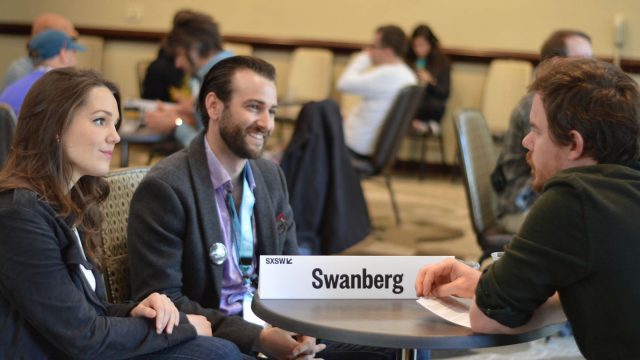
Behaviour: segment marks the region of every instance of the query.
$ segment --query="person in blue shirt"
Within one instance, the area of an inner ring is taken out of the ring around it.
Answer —
[[[31,38],[46,30],[56,30],[64,32],[72,38],[76,40],[79,34],[70,20],[59,14],[53,13],[45,13],[38,16],[33,20],[31,28]],[[15,60],[10,64],[5,73],[0,89],[0,91],[4,89],[17,80],[31,73],[35,68],[34,60],[27,54]]]
[[[7,87],[0,95],[0,102],[5,103],[12,107],[12,108],[19,117],[22,104],[27,93],[33,84],[49,70],[58,68],[75,66],[77,62],[76,51],[85,51],[84,47],[75,42],[72,37],[61,31],[55,30],[47,30],[33,37],[28,46],[30,55],[34,62],[35,68],[31,73],[17,80]]]

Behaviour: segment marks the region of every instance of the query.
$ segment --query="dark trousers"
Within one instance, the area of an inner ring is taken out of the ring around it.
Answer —
[[[194,339],[182,343],[153,353],[140,356],[133,358],[136,360],[171,360],[169,359],[192,360],[220,359],[229,360],[239,360],[243,358],[239,350],[235,344],[227,340],[214,337],[199,336]]]
[[[319,340],[328,347],[324,350],[316,355],[325,360],[395,360],[399,351],[398,349],[379,347],[374,347],[344,343],[328,340]]]

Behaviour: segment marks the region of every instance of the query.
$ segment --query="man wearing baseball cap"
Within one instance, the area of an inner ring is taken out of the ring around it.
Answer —
[[[4,90],[0,96],[0,103],[6,103],[12,107],[16,114],[19,114],[22,103],[27,93],[33,84],[43,75],[48,71],[52,69],[66,67],[75,66],[77,61],[76,56],[76,51],[85,51],[85,48],[74,41],[72,37],[61,31],[55,30],[48,30],[38,34],[32,38],[28,45],[29,54],[35,65],[34,71],[18,80],[13,83]]]
[[[49,30],[56,30],[64,32],[73,38],[77,38],[79,34],[70,20],[60,14],[52,13],[43,13],[36,17],[32,22],[30,38],[29,40],[42,32]],[[35,68],[33,61],[29,56],[25,55],[15,60],[10,64],[5,73],[0,88],[0,92],[17,80],[31,73]]]

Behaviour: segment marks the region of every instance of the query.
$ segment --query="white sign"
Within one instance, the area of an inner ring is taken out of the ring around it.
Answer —
[[[261,299],[390,299],[394,298],[417,299],[414,288],[416,275],[422,266],[439,262],[451,256],[268,256],[262,255],[260,259],[259,294]]]

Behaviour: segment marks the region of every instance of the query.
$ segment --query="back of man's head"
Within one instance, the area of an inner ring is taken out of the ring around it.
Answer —
[[[31,36],[34,36],[46,30],[56,30],[61,31],[65,33],[71,37],[77,37],[78,33],[73,24],[66,18],[58,14],[52,13],[46,13],[38,16],[32,23]]]
[[[404,57],[407,47],[407,38],[404,32],[400,27],[393,25],[386,25],[380,27],[376,29],[376,33],[380,34],[380,45],[384,48],[390,48],[396,56],[400,57],[400,58]]]
[[[562,30],[558,30],[551,34],[544,43],[541,48],[540,53],[541,60],[545,60],[554,57],[571,57],[575,56],[584,57],[590,57],[591,53],[590,49],[591,39],[587,34],[581,31],[564,29]],[[588,52],[580,49],[574,52],[568,41],[573,38],[579,38],[589,47]]]
[[[269,63],[259,58],[248,56],[234,56],[222,60],[215,64],[204,77],[199,94],[198,103],[198,107],[206,131],[208,127],[209,119],[209,115],[206,108],[205,101],[208,94],[213,92],[220,101],[226,106],[229,104],[233,95],[233,77],[236,72],[243,69],[249,70],[275,83],[276,73],[275,68]]]
[[[218,24],[209,15],[188,10],[180,10],[174,17],[173,24],[173,28],[167,36],[166,44],[169,51],[174,52],[178,47],[187,51],[195,49],[200,57],[205,58],[217,52],[222,50],[222,41]]]
[[[541,96],[547,118],[549,130],[555,143],[561,145],[572,145],[572,138],[570,132],[574,130],[581,134],[584,141],[584,155],[589,156],[600,163],[626,163],[640,159],[639,141],[640,137],[640,124],[638,120],[640,113],[640,96],[636,82],[616,66],[595,59],[585,58],[577,59],[555,58],[546,61],[540,66],[537,77],[530,88]]]

